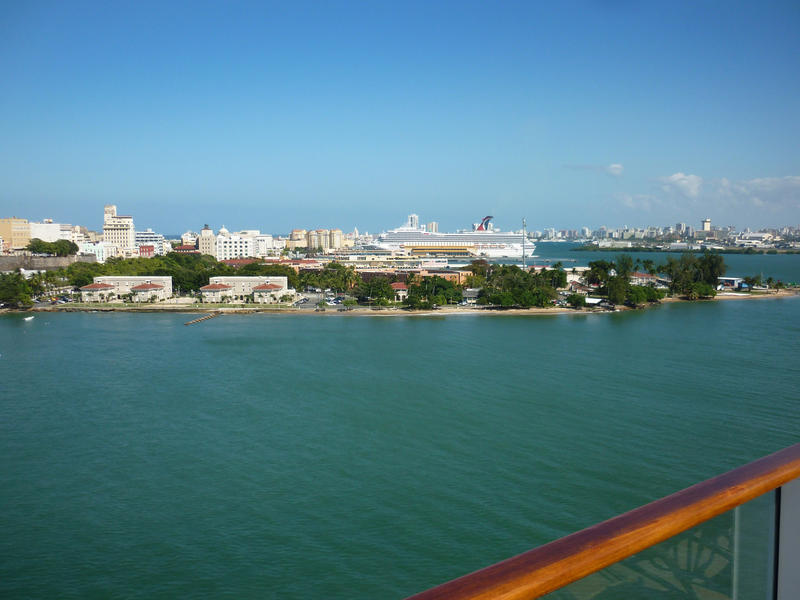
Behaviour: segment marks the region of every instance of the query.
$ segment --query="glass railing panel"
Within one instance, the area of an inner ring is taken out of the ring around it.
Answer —
[[[775,523],[775,494],[768,493],[721,515],[543,597],[549,600],[765,600],[772,598],[773,590]]]

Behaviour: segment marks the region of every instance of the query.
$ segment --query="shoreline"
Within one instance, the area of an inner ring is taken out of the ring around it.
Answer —
[[[87,306],[49,305],[24,309],[0,309],[0,314],[25,314],[79,312],[112,313],[120,312],[131,313],[172,313],[189,315],[218,313],[227,314],[252,314],[283,315],[365,317],[392,317],[403,316],[416,317],[423,316],[427,317],[461,315],[522,315],[539,316],[569,314],[579,315],[590,314],[607,314],[648,309],[663,303],[681,303],[788,298],[800,296],[800,291],[790,290],[780,290],[767,293],[723,293],[709,299],[699,300],[690,300],[668,297],[657,302],[637,308],[618,306],[614,310],[590,308],[576,309],[567,307],[529,308],[513,308],[505,309],[451,306],[430,310],[414,311],[402,308],[387,308],[377,309],[365,307],[358,307],[345,311],[327,309],[322,311],[293,308],[235,307],[205,308],[198,304],[172,305],[149,305],[145,307],[131,306]]]

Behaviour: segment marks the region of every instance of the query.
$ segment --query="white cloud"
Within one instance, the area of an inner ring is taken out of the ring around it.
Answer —
[[[678,172],[667,177],[661,177],[662,189],[666,192],[676,191],[689,198],[697,198],[700,194],[703,183],[703,179],[700,176]]]
[[[629,192],[615,196],[619,204],[629,209],[662,214],[667,218],[683,219],[707,216],[731,223],[737,222],[741,225],[754,226],[760,224],[783,224],[797,222],[800,218],[800,176],[768,177],[743,180],[732,180],[728,178],[705,179],[700,176],[678,172],[668,176],[656,178],[656,187],[647,194]]]
[[[619,177],[623,175],[624,167],[621,163],[613,163],[608,165],[577,164],[572,164],[564,165],[565,168],[573,170],[581,170],[602,172],[615,177]]]

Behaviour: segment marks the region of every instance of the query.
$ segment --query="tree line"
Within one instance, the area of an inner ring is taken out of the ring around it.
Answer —
[[[290,287],[300,290],[316,288],[351,294],[364,304],[389,304],[396,298],[391,283],[405,279],[409,290],[403,304],[412,309],[425,309],[461,302],[463,287],[440,276],[420,277],[416,274],[363,278],[353,267],[334,262],[326,264],[322,269],[297,272],[288,265],[254,262],[235,269],[207,255],[171,253],[165,256],[126,259],[112,258],[104,263],[77,262],[65,268],[36,275],[27,280],[18,273],[0,274],[0,302],[15,305],[31,304],[31,299],[59,286],[81,287],[92,283],[94,277],[105,275],[145,275],[172,276],[174,288],[180,293],[195,293],[214,276],[286,276]],[[597,294],[608,298],[609,303],[637,306],[663,298],[665,292],[650,286],[631,285],[630,278],[637,268],[652,274],[662,273],[668,281],[670,293],[692,299],[714,297],[717,278],[725,274],[726,266],[720,254],[706,253],[700,256],[687,252],[678,259],[670,256],[662,266],[624,254],[613,261],[600,260],[589,262],[584,277],[588,284],[596,286]],[[465,287],[480,288],[477,304],[504,307],[550,307],[558,297],[558,290],[567,287],[567,274],[560,262],[540,271],[524,270],[514,265],[491,264],[484,260],[475,260],[465,268],[470,271]],[[576,294],[566,300],[575,307],[584,304]]]

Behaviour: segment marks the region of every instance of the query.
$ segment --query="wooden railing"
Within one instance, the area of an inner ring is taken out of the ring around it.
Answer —
[[[530,600],[551,592],[626,558],[777,488],[800,476],[800,442],[778,452],[601,523],[413,596],[407,600],[498,600]]]

